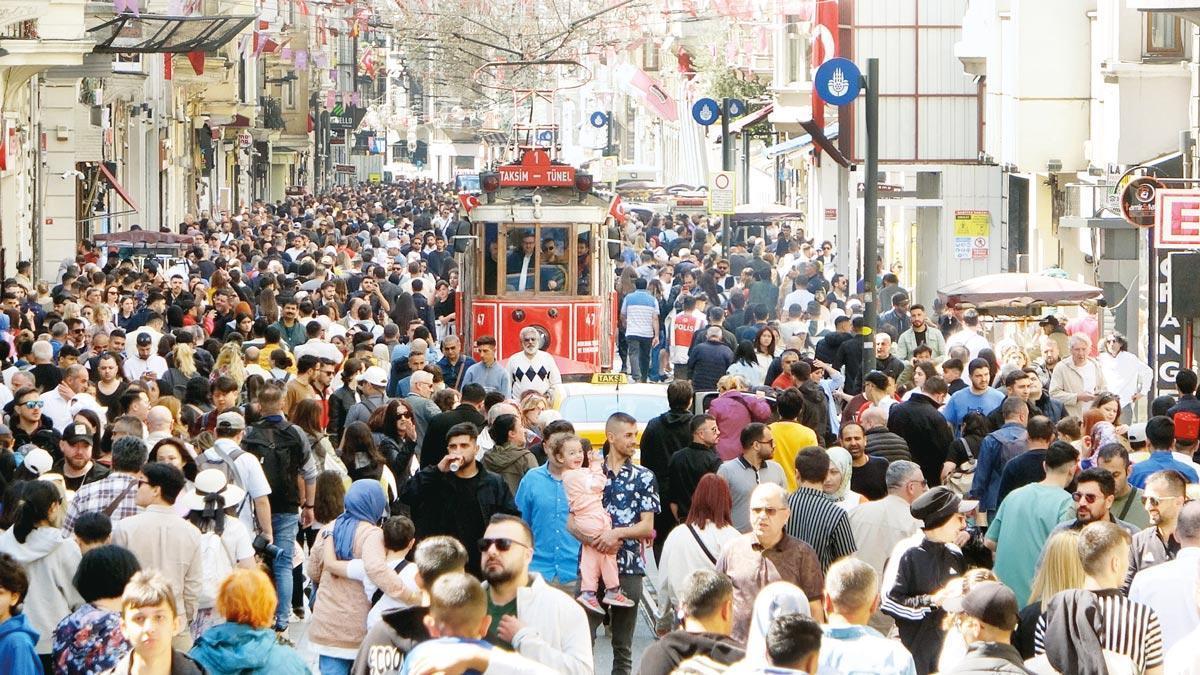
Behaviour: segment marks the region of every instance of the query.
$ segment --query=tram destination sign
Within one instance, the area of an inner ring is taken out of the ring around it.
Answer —
[[[569,187],[574,185],[575,179],[575,167],[559,165],[540,165],[520,164],[518,165],[504,165],[497,168],[499,174],[501,185],[508,187],[533,187],[540,186]]]

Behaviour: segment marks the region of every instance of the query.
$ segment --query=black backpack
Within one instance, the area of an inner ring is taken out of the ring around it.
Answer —
[[[258,458],[272,491],[269,498],[273,511],[292,511],[301,503],[296,478],[303,465],[303,440],[297,428],[285,419],[275,423],[262,421],[251,426],[242,440],[242,448]]]

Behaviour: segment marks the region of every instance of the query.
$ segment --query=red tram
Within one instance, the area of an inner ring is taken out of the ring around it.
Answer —
[[[499,358],[504,359],[521,350],[520,331],[531,326],[542,336],[542,348],[557,357],[562,374],[597,372],[611,368],[616,336],[616,304],[613,260],[620,252],[615,230],[608,224],[610,201],[592,191],[592,177],[552,158],[545,147],[521,147],[519,160],[480,174],[481,193],[476,204],[463,204],[462,215],[470,221],[469,232],[457,231],[454,236],[462,272],[457,314],[466,346],[484,334],[496,337]]]

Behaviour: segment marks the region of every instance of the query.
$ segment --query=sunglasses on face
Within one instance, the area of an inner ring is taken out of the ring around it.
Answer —
[[[751,507],[750,511],[752,515],[765,515],[769,517],[773,517],[783,509],[771,507]]]
[[[1162,497],[1155,497],[1147,495],[1143,495],[1141,499],[1144,504],[1151,507],[1158,508],[1163,501],[1172,501],[1179,498],[1174,496]]]
[[[486,553],[493,545],[501,552],[508,552],[515,544],[529,549],[529,546],[517,541],[507,538],[485,538],[478,539],[478,546],[481,553]]]
[[[1098,500],[1098,496],[1094,494],[1088,494],[1077,492],[1072,494],[1073,501],[1078,502],[1083,501],[1089,504],[1093,504]]]
[[[22,403],[24,407],[31,410],[34,409],[39,409],[44,407],[44,401],[40,400],[33,400],[29,401],[26,401]]]

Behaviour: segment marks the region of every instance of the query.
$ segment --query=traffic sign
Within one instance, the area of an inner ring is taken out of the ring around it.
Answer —
[[[1128,223],[1141,227],[1151,227],[1155,225],[1157,204],[1156,193],[1164,187],[1159,181],[1151,177],[1139,177],[1130,181],[1120,193],[1120,206],[1122,215]]]
[[[746,113],[747,109],[745,102],[739,99],[727,99],[727,113],[731,118],[736,117],[740,117]]]
[[[731,171],[720,171],[711,173],[708,188],[708,213],[713,214],[735,214],[736,200],[736,180],[735,173]]]
[[[692,118],[699,124],[705,126],[711,125],[718,121],[720,117],[720,106],[717,101],[711,98],[701,98],[695,102],[692,108]]]
[[[618,178],[618,158],[615,156],[605,156],[600,158],[597,166],[596,175],[596,180],[601,183],[615,183]]]
[[[858,67],[850,60],[841,57],[829,59],[818,68],[814,77],[814,86],[816,94],[826,103],[839,106],[849,104],[860,94],[862,76]]]
[[[607,125],[609,121],[608,117],[603,111],[594,111],[589,118],[592,126],[596,128],[601,128]]]
[[[1191,249],[1200,248],[1200,191],[1185,189],[1158,189],[1156,193],[1157,223],[1155,227],[1155,246],[1160,249]]]

